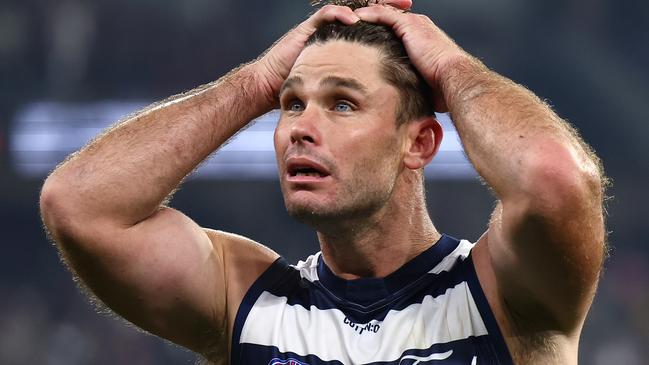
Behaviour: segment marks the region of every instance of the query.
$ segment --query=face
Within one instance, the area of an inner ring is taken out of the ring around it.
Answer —
[[[303,222],[316,225],[322,221],[346,219],[362,215],[366,216],[380,209],[390,198],[402,164],[406,128],[397,127],[395,115],[399,97],[398,91],[380,76],[379,52],[374,48],[344,41],[333,41],[307,47],[297,60],[280,93],[281,115],[274,137],[282,190],[288,212]]]

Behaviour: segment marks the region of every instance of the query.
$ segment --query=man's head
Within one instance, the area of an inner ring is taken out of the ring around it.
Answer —
[[[319,27],[313,35],[307,40],[307,46],[340,40],[373,47],[380,51],[381,73],[385,81],[399,90],[399,106],[396,117],[398,124],[419,118],[434,115],[434,111],[432,103],[432,93],[430,87],[411,63],[402,42],[392,30],[386,26],[367,23],[362,21],[352,25],[345,25],[338,23],[327,24]],[[347,2],[353,3],[353,7],[358,7],[362,3],[368,1],[356,1],[348,0]],[[362,58],[358,63],[363,63]]]
[[[411,64],[402,43],[389,27],[360,22],[353,25],[329,24],[319,27],[311,37],[292,69],[280,92],[281,116],[275,135],[275,144],[285,202],[290,214],[305,222],[318,226],[324,223],[369,216],[384,208],[394,200],[396,190],[410,199],[423,202],[422,183],[422,169],[433,157],[441,139],[441,128],[433,116],[430,89]]]

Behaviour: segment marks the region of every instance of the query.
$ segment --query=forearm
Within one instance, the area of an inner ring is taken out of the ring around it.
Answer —
[[[564,121],[560,118],[542,101],[527,89],[489,70],[477,60],[466,58],[452,64],[444,74],[441,85],[445,100],[468,156],[477,171],[495,191],[499,198],[532,192],[528,189],[535,186],[545,173],[551,174],[574,171],[577,176],[580,171],[587,175],[599,175],[598,165],[588,148]]]
[[[245,66],[213,84],[143,111],[112,128],[69,159],[54,171],[45,184],[43,194],[51,194],[64,200],[66,212],[81,220],[108,218],[118,224],[126,226],[132,225],[146,218],[158,209],[161,203],[196,166],[251,120],[269,110],[271,105],[269,101],[259,97],[260,85],[251,66]]]

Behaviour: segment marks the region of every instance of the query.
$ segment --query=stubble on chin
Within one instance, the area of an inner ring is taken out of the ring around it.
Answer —
[[[288,214],[300,222],[316,229],[327,227],[331,228],[337,225],[343,225],[366,218],[372,215],[384,205],[388,199],[390,194],[383,191],[368,191],[367,189],[357,188],[359,190],[353,191],[347,191],[332,202],[324,203],[319,205],[312,202],[294,202],[286,204]]]
[[[326,220],[330,220],[336,217],[335,210],[327,209],[324,207],[313,206],[315,205],[303,202],[294,202],[290,203],[286,202],[286,208],[289,215],[301,223],[311,226],[317,225],[318,223]]]

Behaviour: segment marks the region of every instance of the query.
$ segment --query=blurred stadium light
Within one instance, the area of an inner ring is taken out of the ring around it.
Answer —
[[[89,103],[34,102],[26,105],[15,114],[9,137],[10,158],[17,173],[22,176],[36,178],[43,177],[67,156],[81,147],[112,124],[130,114],[145,107],[149,103],[135,102],[106,101]],[[276,110],[257,119],[255,123],[231,139],[229,143],[208,159],[194,174],[193,178],[222,179],[275,179],[277,174],[273,142],[273,133],[279,114]],[[477,174],[466,158],[457,134],[447,114],[438,114],[438,118],[442,124],[445,132],[444,139],[437,156],[425,170],[428,178],[461,179],[475,178]]]

